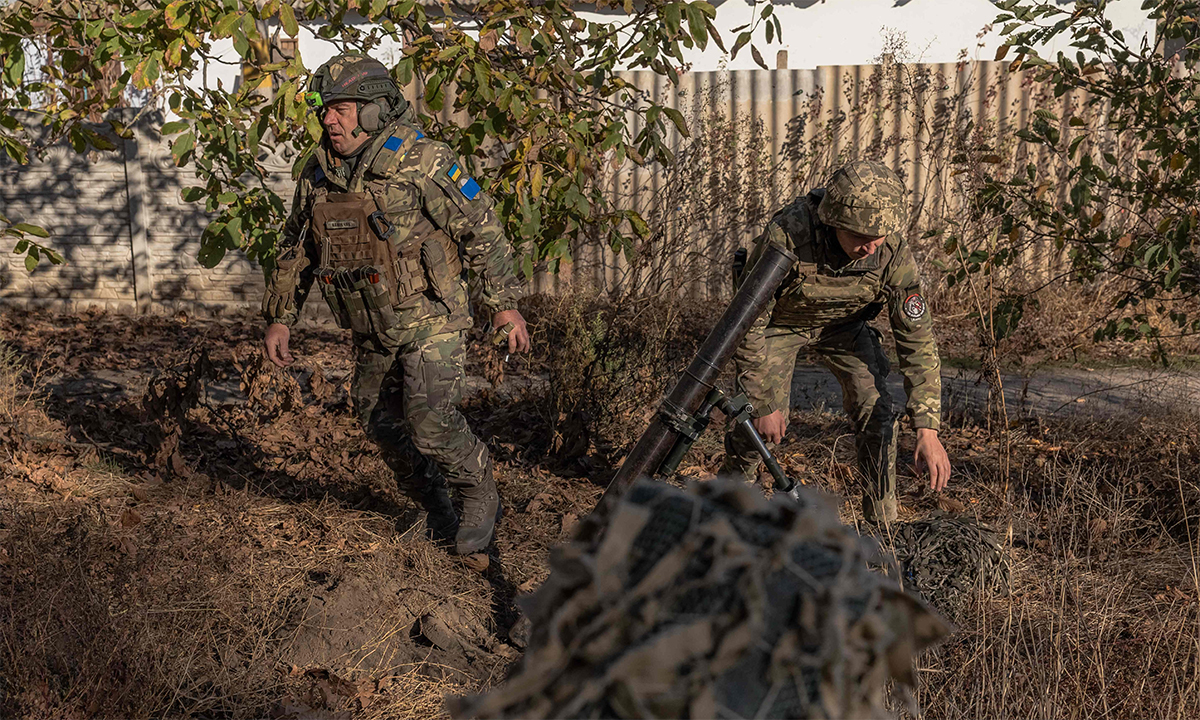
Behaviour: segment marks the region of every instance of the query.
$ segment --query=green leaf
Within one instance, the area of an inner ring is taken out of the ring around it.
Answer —
[[[280,6],[278,16],[284,31],[291,37],[297,37],[299,30],[298,24],[292,7],[289,0],[284,0]]]
[[[24,263],[27,271],[31,272],[35,270],[38,264],[38,258],[32,253],[25,257]]]
[[[186,202],[195,202],[205,197],[206,193],[204,189],[199,187],[190,186],[181,189],[180,194],[182,200]]]
[[[662,8],[662,13],[663,19],[669,32],[673,34],[678,33],[681,27],[681,16],[679,3],[669,3]]]
[[[630,222],[634,232],[642,239],[647,239],[650,235],[650,228],[646,222],[638,212],[630,210],[626,212],[626,216]]]
[[[143,26],[156,14],[156,10],[139,10],[121,18],[120,22],[132,28],[139,28]]]
[[[239,12],[230,12],[219,19],[213,28],[213,35],[217,38],[225,38],[230,36],[240,21],[243,13]],[[290,7],[284,4],[284,7]]]
[[[8,63],[5,69],[5,76],[9,83],[14,87],[21,87],[23,80],[25,65],[25,56],[20,46],[17,45],[10,49],[6,59]]]
[[[40,226],[22,222],[14,225],[12,227],[20,232],[42,238],[49,238],[49,232]]]
[[[241,247],[243,243],[242,220],[242,216],[235,216],[224,226],[224,233],[230,247]]]
[[[190,13],[183,11],[189,0],[176,0],[167,5],[165,9],[164,16],[165,22],[168,27],[174,30],[181,30],[190,20]]]
[[[705,15],[695,3],[691,3],[686,6],[685,12],[688,22],[690,34],[696,43],[698,47],[702,50],[706,48],[708,39],[707,32],[707,26],[705,22]]]
[[[21,239],[14,248],[13,253],[16,254],[20,254],[25,252],[29,246],[30,242],[26,239]]]
[[[685,138],[691,137],[683,116],[679,111],[673,108],[663,107],[662,110],[668,116],[679,132]]]
[[[210,241],[202,243],[198,253],[197,259],[203,267],[210,269],[214,268],[219,264],[226,254],[226,248],[223,242]]]
[[[166,123],[161,127],[160,132],[162,136],[172,135],[176,134],[184,130],[188,129],[189,125],[187,121],[180,120]]]
[[[737,38],[731,51],[731,59],[734,59],[741,48],[748,44],[751,40],[752,36],[751,32],[746,31],[739,34],[738,38]]]
[[[171,144],[171,151],[177,166],[183,166],[186,156],[194,148],[195,137],[192,132],[187,132],[176,138]]]

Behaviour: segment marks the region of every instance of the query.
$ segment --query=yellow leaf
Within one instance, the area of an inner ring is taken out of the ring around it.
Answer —
[[[1003,60],[1007,54],[1011,46],[1004,44],[999,47],[996,52],[994,59],[996,62]]]
[[[534,197],[540,197],[544,180],[544,175],[543,166],[539,163],[534,166],[531,181],[531,190]]]
[[[1186,157],[1181,152],[1175,152],[1170,159],[1170,168],[1173,170],[1178,170],[1184,167],[1186,163]]]

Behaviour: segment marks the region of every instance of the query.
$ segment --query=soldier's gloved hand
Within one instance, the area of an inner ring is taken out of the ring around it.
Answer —
[[[530,351],[531,343],[526,321],[518,310],[513,309],[495,313],[492,318],[492,326],[496,328],[503,328],[507,323],[512,323],[514,327],[508,334],[508,353],[522,353]]]
[[[264,347],[268,359],[277,366],[283,368],[293,363],[294,359],[288,349],[290,333],[289,327],[281,323],[274,323],[268,326],[264,338]]]
[[[777,410],[769,414],[752,420],[752,423],[759,434],[765,442],[773,443],[777,443],[781,442],[786,431],[787,421],[786,415],[781,410]]]
[[[280,259],[272,271],[270,280],[263,298],[262,309],[264,316],[269,319],[281,318],[293,309],[295,302],[295,294],[299,281],[300,274],[310,263],[305,255],[301,254],[296,257]]]
[[[939,492],[947,487],[951,473],[951,468],[947,453],[938,437],[937,430],[929,428],[917,428],[917,442],[914,454],[914,464],[918,473],[928,470],[930,477],[930,488]]]

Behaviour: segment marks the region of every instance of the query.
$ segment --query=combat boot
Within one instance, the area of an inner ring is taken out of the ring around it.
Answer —
[[[869,493],[863,493],[862,498],[862,512],[864,520],[869,523],[877,525],[884,525],[895,523],[898,518],[898,500],[894,493],[884,495],[882,498],[876,497]]]
[[[445,484],[431,485],[413,493],[413,499],[417,501],[427,513],[426,520],[426,526],[430,539],[436,542],[448,542],[454,538],[459,524],[459,520]]]
[[[482,477],[479,483],[459,489],[459,493],[462,503],[462,511],[456,538],[456,552],[463,555],[481,552],[488,546],[493,537],[496,523],[501,511],[500,499],[493,477],[492,463],[489,458]]]

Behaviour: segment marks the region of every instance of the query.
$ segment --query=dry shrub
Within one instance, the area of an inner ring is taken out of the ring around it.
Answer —
[[[550,425],[554,440],[552,448],[561,462],[568,463],[587,454],[604,464],[611,463],[626,446],[639,437],[664,396],[697,347],[711,323],[708,309],[672,300],[656,299],[622,302],[599,295],[578,293],[559,298],[541,298],[536,305],[535,336],[548,373]]]

